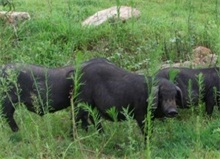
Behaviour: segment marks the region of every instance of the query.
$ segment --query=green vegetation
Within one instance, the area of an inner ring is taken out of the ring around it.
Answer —
[[[36,0],[8,0],[16,11],[26,11],[30,13],[31,20],[21,24],[15,29],[0,20],[0,64],[15,62],[29,63],[43,65],[49,67],[58,67],[77,63],[76,56],[81,55],[80,60],[84,61],[93,57],[105,57],[119,66],[131,71],[144,70],[146,75],[151,75],[159,69],[162,62],[166,60],[175,61],[190,59],[192,49],[199,45],[208,46],[213,52],[218,53],[220,49],[220,4],[218,0],[211,0],[207,1],[201,0],[132,0],[126,1],[118,0],[114,1],[110,0],[46,0],[42,1]],[[196,109],[203,108],[203,103],[199,103],[199,106],[193,109],[179,110],[180,116],[174,119],[158,120],[151,122],[147,116],[147,122],[153,125],[147,126],[151,138],[144,147],[144,138],[137,124],[127,115],[127,122],[111,122],[101,119],[105,132],[104,134],[98,134],[95,128],[91,125],[88,133],[77,126],[77,136],[74,141],[70,136],[72,122],[70,118],[70,109],[61,111],[41,117],[26,110],[24,106],[20,103],[16,110],[15,117],[21,130],[17,133],[12,133],[4,118],[0,118],[0,139],[1,143],[0,150],[0,158],[25,158],[47,159],[62,158],[66,159],[79,158],[104,158],[108,159],[119,158],[154,158],[161,159],[180,158],[201,159],[220,158],[220,113],[216,108],[211,119]],[[137,19],[132,19],[124,23],[117,21],[113,23],[106,23],[97,27],[82,27],[81,22],[89,16],[98,11],[116,5],[128,5],[141,10],[141,17]],[[0,10],[9,10],[11,6],[0,6]],[[202,79],[198,76],[198,82],[202,84]],[[0,0],[0,4],[8,1]],[[154,131],[150,130],[152,126]]]

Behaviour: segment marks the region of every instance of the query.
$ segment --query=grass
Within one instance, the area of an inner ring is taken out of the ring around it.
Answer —
[[[131,71],[137,71],[144,70],[145,74],[151,75],[159,69],[162,61],[170,60],[174,62],[182,60],[190,59],[192,49],[199,45],[209,47],[213,52],[218,54],[220,49],[219,26],[220,22],[219,18],[220,4],[217,0],[203,1],[205,0],[184,0],[180,1],[174,0],[135,0],[124,1],[76,0],[72,1],[68,0],[47,0],[43,1],[31,0],[13,0],[16,11],[25,11],[29,12],[31,16],[31,20],[23,24],[19,24],[16,32],[9,26],[0,20],[0,64],[15,62],[38,64],[50,67],[56,67],[75,64],[76,53],[81,53],[84,61],[93,57],[106,57],[117,65]],[[180,110],[180,117],[173,119],[166,119],[165,121],[157,120],[153,122],[153,129],[150,141],[150,150],[147,150],[144,145],[144,138],[135,122],[130,119],[125,122],[116,122],[102,121],[105,133],[99,135],[94,127],[90,125],[89,132],[85,132],[81,128],[77,128],[78,136],[77,140],[72,140],[69,135],[71,122],[70,117],[70,109],[65,110],[50,114],[40,117],[26,110],[24,106],[17,108],[15,115],[16,120],[20,128],[19,133],[12,133],[9,127],[5,122],[3,118],[0,121],[1,130],[0,135],[1,144],[0,149],[0,158],[110,158],[195,158],[220,158],[219,148],[220,140],[220,126],[219,111],[215,110],[212,118],[208,118],[204,113],[199,113],[193,109]],[[102,9],[110,7],[116,5],[129,5],[141,10],[141,18],[129,20],[126,23],[116,22],[112,24],[107,23],[95,28],[91,27],[82,27],[81,22],[87,17]],[[8,10],[7,6],[0,6],[0,10]]]

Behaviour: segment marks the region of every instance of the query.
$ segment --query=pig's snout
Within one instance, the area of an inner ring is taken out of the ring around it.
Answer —
[[[169,117],[171,117],[169,118],[174,117],[178,115],[178,112],[176,106],[175,100],[165,100],[164,102],[163,100],[162,108],[165,116]]]
[[[178,113],[176,109],[175,108],[171,108],[167,110],[167,117],[174,117],[178,115]]]

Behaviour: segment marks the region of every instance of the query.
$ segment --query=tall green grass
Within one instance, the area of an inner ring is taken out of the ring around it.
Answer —
[[[57,67],[72,64],[77,64],[77,54],[82,53],[81,62],[94,57],[106,57],[117,65],[131,71],[141,71],[148,75],[152,75],[159,69],[162,62],[168,60],[173,62],[183,60],[190,59],[192,49],[199,45],[209,47],[213,52],[218,54],[220,48],[219,29],[219,7],[220,3],[216,0],[205,1],[201,0],[194,1],[188,0],[179,1],[175,0],[133,0],[127,1],[73,0],[54,1],[48,0],[44,1],[12,0],[16,11],[26,11],[30,13],[32,20],[19,24],[16,33],[11,26],[0,20],[0,63],[18,62],[38,64],[50,67]],[[4,118],[0,118],[0,138],[1,142],[0,151],[0,158],[123,158],[219,158],[220,129],[219,111],[215,109],[211,119],[193,109],[179,110],[180,116],[174,119],[157,120],[152,121],[147,117],[150,129],[147,148],[144,144],[144,138],[136,124],[125,111],[128,120],[124,122],[111,122],[100,119],[106,133],[98,134],[96,129],[91,123],[88,133],[76,126],[78,137],[74,141],[70,136],[71,127],[70,108],[41,117],[26,110],[22,102],[16,109],[15,117],[20,129],[18,133],[12,133]],[[124,22],[106,23],[97,27],[82,27],[81,23],[84,19],[98,11],[113,6],[121,5],[129,5],[141,10],[141,17]],[[9,10],[8,6],[0,6],[0,10]]]

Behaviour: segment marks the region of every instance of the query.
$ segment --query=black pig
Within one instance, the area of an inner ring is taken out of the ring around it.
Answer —
[[[144,134],[144,120],[146,116],[147,112],[148,101],[149,93],[152,87],[149,83],[153,83],[150,77],[146,78],[142,75],[138,75],[134,73],[131,73],[125,70],[120,68],[106,60],[94,59],[84,63],[81,69],[81,77],[80,81],[81,85],[78,93],[77,101],[86,103],[93,108],[97,108],[100,114],[106,119],[113,120],[106,111],[115,106],[118,116],[117,117],[119,121],[126,119],[122,112],[124,108],[128,108],[134,118],[137,122],[139,126]],[[181,92],[179,88],[173,84],[168,80],[164,79],[160,80],[159,78],[155,91],[155,99],[153,104],[156,108],[156,112],[152,115],[155,117],[162,117],[164,116],[173,117],[177,115],[175,97],[179,95],[181,100]],[[98,60],[100,62],[95,62]]]
[[[70,93],[72,89],[73,82],[70,77],[74,70],[73,66],[69,66],[61,68],[55,68],[51,69],[39,66],[34,65],[20,64],[8,64],[2,67],[2,75],[0,79],[1,84],[3,89],[5,84],[8,88],[1,91],[2,99],[2,113],[6,118],[9,124],[11,129],[15,132],[19,129],[15,121],[13,116],[15,109],[15,103],[21,102],[25,104],[28,110],[38,114],[41,116],[48,112],[54,112],[65,108],[70,106]],[[37,104],[39,106],[33,105],[34,101],[38,101]]]
[[[166,68],[158,72],[156,76],[160,78],[170,79],[169,74],[173,71],[176,75],[174,79],[175,84],[182,90],[183,96],[183,103],[184,107],[188,107],[190,103],[191,104],[198,104],[199,100],[199,89],[201,89],[202,98],[201,101],[205,102],[206,107],[206,111],[208,115],[211,115],[213,111],[214,105],[220,105],[219,100],[220,83],[219,72],[219,68],[202,68],[198,69],[182,68]],[[198,79],[198,75],[201,74],[202,76],[201,81],[203,81],[199,87]],[[189,86],[191,85],[191,91],[189,87]],[[192,99],[191,101],[189,100]]]

